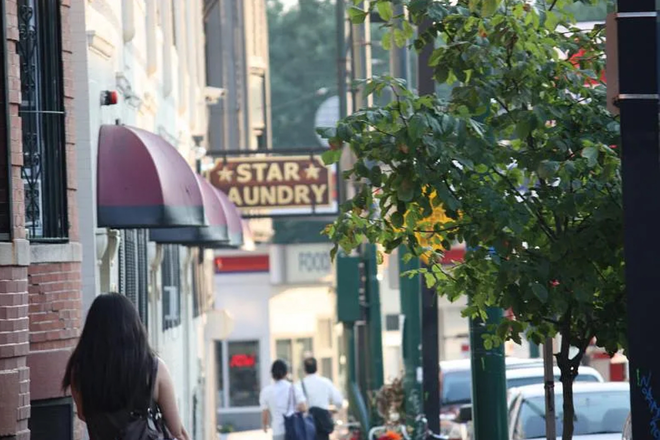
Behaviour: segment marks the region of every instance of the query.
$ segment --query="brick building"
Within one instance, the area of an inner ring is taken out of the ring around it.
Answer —
[[[67,0],[6,0],[1,3],[3,41],[0,46],[4,61],[0,66],[0,205],[0,437],[10,439],[73,438],[72,401],[60,389],[61,377],[71,349],[75,343],[81,327],[81,247],[79,241],[76,198],[75,135],[73,96],[72,52],[69,22],[71,2]]]

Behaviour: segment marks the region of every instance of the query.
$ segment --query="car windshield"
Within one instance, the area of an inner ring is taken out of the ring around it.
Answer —
[[[621,433],[630,409],[629,393],[624,391],[595,391],[584,393],[575,393],[574,398],[574,405],[576,413],[574,427],[574,435],[590,435],[610,433]],[[525,399],[522,403],[516,426],[516,439],[524,439],[545,438],[545,411],[544,396]],[[555,407],[557,411],[557,432],[562,433],[562,420],[563,416],[561,410],[563,403],[562,395],[558,394],[555,398]]]
[[[543,376],[533,376],[529,377],[524,377],[508,379],[507,382],[507,389],[521,387],[529,385],[542,384],[543,382]],[[597,382],[599,381],[597,377],[593,375],[587,374],[577,375],[575,382]],[[559,382],[559,375],[554,377],[555,382]]]
[[[442,405],[451,405],[471,402],[471,370],[463,370],[457,371],[447,372],[443,374],[442,391]]]

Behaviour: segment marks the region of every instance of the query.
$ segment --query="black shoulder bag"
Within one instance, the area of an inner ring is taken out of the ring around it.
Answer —
[[[308,411],[312,416],[314,420],[317,431],[318,432],[326,434],[329,434],[333,432],[335,428],[335,424],[331,413],[329,410],[318,407],[310,407]],[[305,385],[303,380],[301,380],[303,391],[308,400],[309,400]]]

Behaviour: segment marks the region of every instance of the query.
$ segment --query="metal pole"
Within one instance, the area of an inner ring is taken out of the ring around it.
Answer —
[[[405,410],[409,418],[406,423],[411,424],[413,418],[422,413],[423,407],[421,383],[417,373],[421,368],[422,353],[421,348],[421,337],[422,333],[421,322],[421,281],[419,275],[410,278],[405,276],[400,279],[400,293],[401,313],[404,318],[402,332],[402,352],[404,364],[404,374],[403,383],[405,394]],[[409,271],[419,269],[421,263],[417,257],[406,262],[404,258],[408,251],[404,245],[398,248],[399,258],[399,273],[403,274]],[[414,428],[413,439],[423,439],[423,428],[415,424]]]
[[[656,411],[649,410],[651,404],[655,405],[660,387],[660,339],[650,336],[656,333],[656,327],[651,311],[660,309],[660,272],[657,268],[657,250],[660,246],[660,236],[657,229],[657,220],[660,216],[660,143],[658,127],[658,44],[657,40],[656,5],[654,0],[618,0],[618,43],[619,99],[621,138],[624,221],[624,239],[628,326],[632,422],[633,439],[657,438],[660,433],[656,418]]]
[[[366,291],[368,306],[369,346],[370,357],[369,368],[370,372],[368,380],[369,388],[372,392],[377,392],[383,385],[384,381],[383,358],[382,335],[382,320],[379,283],[378,277],[377,252],[376,245],[368,244],[365,248]]]
[[[487,321],[485,322],[478,318],[470,318],[470,334],[472,385],[472,397],[474,428],[474,440],[508,440],[508,422],[507,397],[505,373],[504,349],[503,345],[489,349],[485,349],[483,336],[489,332],[488,325],[501,323],[503,315],[502,309],[489,308]]]
[[[428,424],[428,428],[435,433],[440,433],[440,401],[439,378],[440,371],[439,366],[439,330],[438,307],[438,295],[436,289],[428,289],[424,283],[421,290],[422,302],[422,359],[423,379],[424,411]]]
[[[422,289],[422,358],[423,378],[424,410],[428,423],[428,428],[435,433],[440,433],[440,404],[439,381],[439,341],[438,336],[439,332],[437,292],[433,289],[428,289],[423,284]],[[435,48],[429,44],[420,51],[418,59],[418,82],[420,95],[429,95],[435,93],[435,82],[433,78],[433,69],[429,65],[429,60]],[[424,33],[432,24],[430,20],[425,20],[420,26],[418,30],[420,34]]]
[[[546,423],[546,440],[556,440],[555,392],[554,391],[554,373],[553,369],[554,363],[553,342],[552,338],[547,338],[543,346],[544,373],[545,393],[546,405],[545,403],[546,413],[545,421]]]

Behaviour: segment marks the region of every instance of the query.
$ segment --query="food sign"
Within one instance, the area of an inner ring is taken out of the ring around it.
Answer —
[[[229,157],[218,160],[214,168],[209,172],[208,177],[211,184],[224,192],[233,203],[241,210],[277,210],[299,208],[330,207],[333,200],[332,174],[318,156],[280,156],[278,157]]]

